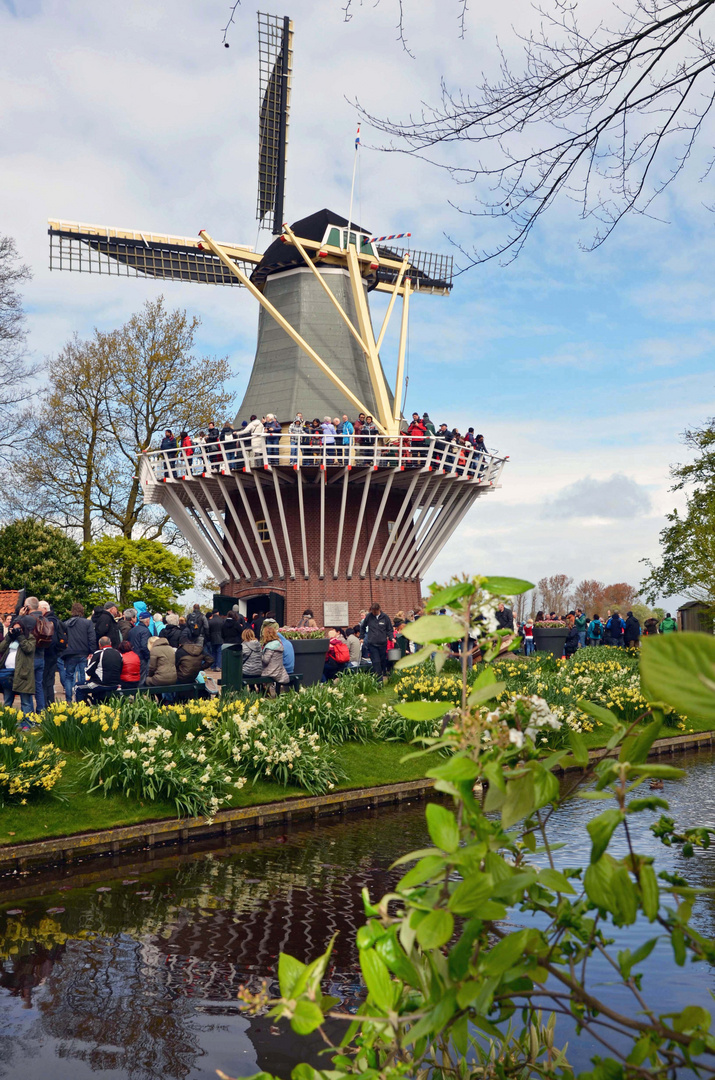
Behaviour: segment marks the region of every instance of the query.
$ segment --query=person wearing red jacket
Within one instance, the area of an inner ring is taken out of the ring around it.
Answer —
[[[325,632],[330,641],[325,661],[322,682],[332,678],[346,667],[350,659],[350,654],[348,646],[340,631],[333,628],[326,628]]]
[[[120,685],[123,688],[134,688],[140,686],[141,670],[141,663],[138,654],[134,652],[129,641],[123,641],[119,647],[119,651],[122,655],[122,663]]]
[[[417,412],[413,412],[411,421],[407,433],[410,438],[410,446],[415,463],[418,463],[425,458],[425,443],[427,432],[425,424]]]

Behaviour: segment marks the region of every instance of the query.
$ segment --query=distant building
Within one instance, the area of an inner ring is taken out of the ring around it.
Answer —
[[[677,619],[679,630],[709,633],[713,633],[715,629],[712,609],[705,603],[698,601],[691,601],[678,608]]]

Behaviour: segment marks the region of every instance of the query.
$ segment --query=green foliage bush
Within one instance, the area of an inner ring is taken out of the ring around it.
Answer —
[[[543,757],[539,748],[543,731],[563,727],[536,694],[494,706],[505,685],[489,667],[467,684],[443,734],[427,743],[452,755],[428,773],[453,805],[430,803],[425,810],[431,846],[396,860],[406,870],[394,890],[380,899],[363,892],[366,922],[355,935],[367,997],[355,1015],[340,1009],[340,1001],[321,990],[332,947],[307,965],[284,953],[279,960],[279,997],[242,992],[247,1008],[289,1020],[298,1035],[318,1030],[332,1053],[332,1068],[319,1071],[306,1063],[293,1070],[293,1080],[400,1080],[411,1077],[463,1080],[560,1080],[573,1075],[566,1046],[555,1046],[555,1018],[563,1015],[600,1048],[579,1080],[614,1080],[712,1074],[715,1039],[708,1010],[671,999],[662,983],[646,984],[641,966],[661,938],[669,941],[676,963],[715,962],[715,945],[691,923],[695,891],[680,874],[658,873],[652,856],[636,851],[628,825],[635,815],[669,808],[666,800],[642,787],[684,775],[676,767],[648,762],[649,752],[663,725],[662,702],[678,712],[715,721],[715,640],[697,633],[644,642],[640,690],[651,705],[645,726],[599,704],[581,700],[578,707],[606,727],[612,754],[591,766],[582,733],[567,729],[568,747]],[[553,767],[581,767],[580,796],[605,801],[608,807],[587,822],[589,864],[560,866],[548,822],[561,797]],[[487,594],[486,579],[454,579],[446,589],[434,589],[427,608],[452,607],[452,639],[461,636],[500,596]],[[710,843],[713,827],[676,826],[663,814],[651,829],[665,844],[678,846],[685,859]],[[638,918],[652,925],[653,935],[636,949],[613,949],[613,928],[631,928]],[[440,700],[398,703],[396,710],[410,720],[435,721],[445,707]],[[423,626],[419,632],[425,651],[449,639],[447,624],[433,620],[429,636]],[[493,660],[500,650],[499,635],[476,624],[486,656]],[[616,981],[630,998],[631,1010],[621,1012],[610,989]],[[591,970],[605,959],[613,970],[608,982]],[[618,854],[609,849],[618,836]]]

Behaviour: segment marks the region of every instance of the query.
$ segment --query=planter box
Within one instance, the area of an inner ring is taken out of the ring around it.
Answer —
[[[541,628],[534,626],[534,638],[535,650],[539,652],[549,652],[557,659],[563,656],[564,645],[569,632],[567,627],[559,628]]]
[[[329,638],[304,639],[290,639],[294,648],[295,656],[294,672],[302,674],[301,686],[309,686],[320,682],[323,672],[325,659],[329,645]]]

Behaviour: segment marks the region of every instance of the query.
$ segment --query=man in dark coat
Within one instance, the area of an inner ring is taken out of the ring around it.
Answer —
[[[92,621],[98,641],[102,637],[108,637],[113,648],[117,649],[122,639],[119,628],[117,624],[118,608],[114,601],[109,601],[102,607],[96,607],[93,612]]]
[[[165,452],[164,462],[165,468],[165,473],[168,477],[170,470],[175,478],[177,474],[175,467],[177,440],[170,429],[166,429],[165,433],[160,445],[160,449]]]
[[[67,648],[63,655],[64,674],[62,678],[66,700],[71,702],[75,683],[82,685],[85,681],[86,664],[88,658],[97,650],[97,639],[93,624],[90,619],[85,618],[85,609],[81,603],[73,603],[70,616],[66,623],[68,639]]]
[[[624,639],[626,647],[639,648],[639,640],[641,633],[641,627],[639,621],[634,615],[632,611],[628,611],[625,623]]]
[[[224,616],[220,615],[218,611],[214,610],[211,615],[208,621],[208,644],[213,655],[214,659],[214,665],[217,670],[221,670],[221,652],[223,641],[223,628],[225,621]]]
[[[513,612],[505,606],[504,602],[500,602],[495,613],[495,618],[499,628],[508,630],[512,633],[514,630],[514,625]]]
[[[389,674],[387,658],[387,642],[392,639],[394,633],[392,623],[389,617],[382,611],[379,603],[375,602],[363,620],[360,628],[362,633],[367,635],[367,642],[368,654],[376,676],[386,678]]]
[[[564,653],[567,658],[572,657],[579,648],[579,633],[575,623],[575,615],[567,615],[568,634],[564,646]]]

